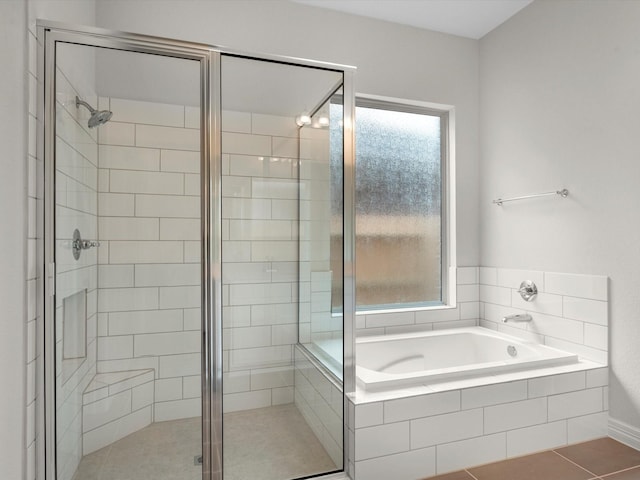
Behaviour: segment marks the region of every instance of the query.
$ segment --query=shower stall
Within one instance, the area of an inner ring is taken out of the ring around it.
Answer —
[[[42,209],[45,235],[41,261],[47,273],[43,294],[46,473],[47,480],[140,479],[282,480],[320,476],[347,469],[349,453],[345,395],[354,390],[353,337],[353,68],[319,62],[241,53],[201,44],[46,22],[39,23],[41,96],[39,156],[45,193]]]

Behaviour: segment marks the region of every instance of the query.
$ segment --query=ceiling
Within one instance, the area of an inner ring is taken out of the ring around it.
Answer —
[[[291,0],[297,3],[363,16],[416,27],[475,39],[479,39],[498,26],[529,4],[534,0]]]

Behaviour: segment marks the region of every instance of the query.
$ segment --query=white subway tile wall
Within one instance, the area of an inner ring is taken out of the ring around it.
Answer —
[[[346,412],[343,412],[344,404],[341,386],[330,380],[324,372],[310,360],[310,356],[299,347],[295,347],[295,404],[318,439],[337,467],[341,468],[343,464],[343,431]],[[370,414],[369,410],[366,414]]]
[[[101,374],[97,374],[86,388],[83,395],[82,414],[82,432],[83,446],[82,453],[86,455],[106,446],[150,424],[153,420],[154,384],[154,371],[149,369]]]
[[[303,128],[300,131],[300,199],[299,203],[300,227],[299,239],[300,247],[299,334],[301,343],[306,345],[315,344],[310,350],[323,349],[322,345],[327,342],[342,343],[343,329],[341,312],[341,305],[331,303],[336,298],[341,298],[341,294],[335,289],[341,281],[334,277],[334,269],[336,274],[342,270],[340,249],[332,254],[340,257],[331,259],[332,241],[334,249],[339,245],[342,225],[340,219],[332,218],[331,203],[332,190],[330,142],[329,131],[325,129]],[[282,199],[277,201],[277,205],[283,209],[281,215],[285,217],[288,210],[292,216],[295,211],[291,201],[291,190],[287,185],[265,184],[261,189],[268,190],[278,190]],[[290,148],[282,138],[274,138],[274,148],[286,150]]]
[[[354,480],[382,480],[390,477],[409,480],[426,477],[600,437],[607,435],[607,366],[589,370],[565,373],[479,387],[465,388],[439,393],[427,393],[406,398],[364,403],[349,403],[355,417],[349,428],[354,433],[355,451],[352,457],[355,471]],[[411,466],[407,471],[399,467],[408,461]]]
[[[403,330],[410,331],[423,322],[430,328],[456,326],[462,311],[467,308],[479,318],[480,325],[575,353],[586,360],[584,370],[559,373],[540,372],[538,377],[526,379],[513,375],[514,381],[476,386],[470,381],[424,387],[412,397],[393,399],[393,393],[362,396],[353,406],[355,418],[350,428],[354,437],[355,452],[351,457],[356,480],[385,478],[385,472],[393,471],[394,466],[411,463],[410,474],[398,473],[394,478],[419,478],[583,441],[607,435],[608,405],[607,334],[607,278],[599,276],[563,274],[487,267],[458,269],[458,309],[450,310],[377,314],[357,318],[358,334],[386,334]],[[540,293],[532,302],[524,302],[517,291],[522,280],[535,280]],[[534,319],[529,323],[502,323],[504,315],[529,312]],[[468,287],[477,278],[480,284]]]
[[[222,178],[223,262],[222,272],[225,291],[223,302],[223,350],[227,360],[224,364],[224,411],[229,412],[294,402],[294,372],[293,349],[298,339],[297,321],[298,315],[298,180],[297,175],[298,149],[298,130],[293,118],[251,113],[223,111],[222,147],[224,161]],[[294,147],[285,150],[283,144]]]
[[[56,434],[58,475],[61,480],[71,480],[83,455],[83,393],[96,373],[97,351],[97,306],[98,270],[96,249],[85,250],[78,260],[74,259],[71,248],[74,229],[79,229],[83,239],[94,240],[98,239],[98,148],[96,131],[87,127],[88,111],[75,106],[76,95],[93,104],[98,103],[95,93],[85,90],[59,67],[56,72],[56,184],[55,204],[57,221],[56,230],[56,391],[57,430]],[[33,359],[26,370],[29,374],[28,397],[28,410],[34,409],[35,390],[32,386],[35,363]],[[30,213],[29,234],[35,250],[35,203]],[[28,332],[35,335],[35,310],[30,308]],[[35,305],[35,270],[29,272],[33,301]],[[81,299],[80,307],[72,314],[70,298]],[[74,345],[74,354],[69,351],[69,345]],[[32,337],[28,342],[36,342]]]
[[[199,177],[199,122],[185,125],[185,106],[145,102],[114,98],[100,98],[101,107],[114,111],[113,119],[98,130],[100,177],[106,180],[98,182],[100,216],[97,227],[100,240],[98,307],[100,318],[98,350],[98,372],[114,376],[113,372],[152,369],[153,380],[144,389],[132,390],[129,411],[109,424],[104,418],[106,410],[100,416],[102,434],[93,433],[85,443],[98,448],[105,439],[113,439],[119,429],[130,431],[129,422],[144,426],[147,416],[138,411],[149,412],[149,422],[198,416],[202,413],[199,402],[200,388],[194,388],[194,382],[199,385],[200,363],[200,205],[199,188],[186,191],[186,176]]]
[[[480,267],[480,286],[481,318],[479,325],[575,353],[586,359],[606,365],[608,361],[608,284],[607,277],[594,275],[582,275],[485,267]],[[523,280],[532,280],[536,283],[539,293],[532,301],[527,302],[522,299],[517,290]],[[532,322],[519,322],[503,323],[501,319],[507,315],[527,312],[532,315]]]

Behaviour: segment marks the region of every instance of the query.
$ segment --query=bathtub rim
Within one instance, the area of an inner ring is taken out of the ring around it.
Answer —
[[[427,385],[425,384],[403,385],[391,388],[372,390],[364,390],[360,385],[356,385],[356,393],[347,396],[356,404],[368,403],[442,392],[458,390],[475,387],[492,385],[536,378],[552,376],[560,374],[609,368],[608,365],[584,358],[577,354],[577,362],[570,364],[550,367],[548,366],[525,370],[498,373],[493,375],[444,380]],[[418,337],[428,334],[436,335],[448,331],[452,333],[473,329],[473,332],[480,328],[482,333],[496,336],[513,338],[519,343],[530,345],[542,345],[535,342],[480,326],[435,330],[388,335],[367,336],[356,339],[356,343],[368,343],[382,340]],[[559,349],[543,345],[548,348]]]

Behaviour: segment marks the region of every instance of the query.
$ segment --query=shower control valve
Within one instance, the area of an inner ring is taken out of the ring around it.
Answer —
[[[521,283],[518,291],[523,299],[524,300],[529,302],[534,300],[538,293],[537,287],[533,281],[529,280],[526,280]]]
[[[84,249],[88,249],[92,247],[99,247],[101,242],[95,241],[82,240],[79,245],[79,248]]]
[[[75,229],[73,235],[72,245],[71,243],[74,259],[78,260],[80,256],[82,250],[86,250],[91,248],[100,246],[100,242],[96,241],[83,240],[80,233],[78,229]]]

